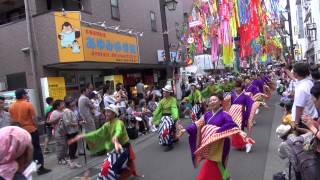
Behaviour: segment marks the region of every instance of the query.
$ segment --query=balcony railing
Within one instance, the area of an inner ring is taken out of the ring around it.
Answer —
[[[310,42],[316,41],[317,39],[317,27],[316,23],[308,23],[306,24],[307,30],[307,37]]]

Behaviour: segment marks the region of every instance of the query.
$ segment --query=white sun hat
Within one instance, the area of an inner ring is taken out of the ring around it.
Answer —
[[[117,106],[113,104],[110,104],[109,106],[105,108],[105,110],[109,110],[115,113],[117,117],[118,115],[119,117],[119,110]]]
[[[190,83],[190,86],[193,86],[198,87],[198,84],[196,83]]]
[[[280,138],[288,134],[288,133],[291,129],[291,126],[290,125],[286,125],[282,124],[277,127],[276,132],[277,136]]]
[[[172,93],[173,92],[172,87],[171,85],[167,85],[163,88],[162,89],[163,91]]]

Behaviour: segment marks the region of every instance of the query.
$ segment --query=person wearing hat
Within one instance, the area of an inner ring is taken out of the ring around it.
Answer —
[[[166,147],[165,151],[169,151],[173,149],[173,145],[175,133],[175,124],[179,117],[177,103],[177,101],[175,97],[171,96],[171,93],[173,93],[172,87],[171,85],[167,85],[162,89],[163,91],[163,98],[159,103],[159,104],[156,109],[153,113],[153,123],[157,126],[159,126],[158,131],[159,135],[160,143]]]
[[[28,92],[24,89],[16,89],[15,94],[16,98],[16,102],[12,104],[9,108],[9,112],[12,119],[11,119],[13,123],[18,125],[22,128],[29,132],[31,134],[32,142],[34,148],[33,155],[33,159],[39,161],[37,162],[41,165],[38,171],[37,170],[38,175],[46,174],[47,173],[51,172],[51,170],[45,168],[44,165],[44,160],[40,144],[40,139],[37,125],[36,112],[32,104],[33,103],[28,102],[29,97],[28,96]]]
[[[216,93],[217,89],[215,85],[214,86],[215,80],[211,78],[210,77],[209,83],[206,88],[204,88],[201,92],[202,97],[206,99],[207,98],[211,97],[212,95],[212,94]]]
[[[191,103],[192,105],[192,120],[195,121],[200,118],[203,113],[203,106],[202,108],[203,98],[201,92],[197,88],[197,84],[195,83],[191,83],[191,92],[189,96],[185,97],[182,101],[182,103],[187,102]]]
[[[108,179],[115,176],[120,177],[119,179],[125,179],[132,175],[137,176],[134,164],[135,155],[132,147],[129,141],[129,138],[123,121],[118,118],[119,114],[118,106],[111,104],[105,108],[105,114],[107,122],[103,126],[97,130],[84,134],[80,134],[68,141],[68,144],[72,144],[78,141],[83,138],[85,139],[91,153],[96,153],[105,150],[108,152],[108,156],[102,166],[99,178],[105,179],[106,178]],[[128,166],[129,168],[123,169],[124,166]]]
[[[234,88],[235,86],[235,81],[232,80],[228,78],[225,78],[223,84],[223,89],[225,93],[231,92]]]
[[[0,150],[0,179],[7,180],[27,180],[28,175],[24,172],[29,166],[32,162],[32,156],[33,152],[32,139],[30,133],[24,129],[16,126],[7,126],[0,129],[0,145],[1,143]]]
[[[288,135],[291,133],[292,127],[290,124],[281,124],[277,127],[276,132],[276,133],[278,137],[279,138],[283,140],[286,140]]]

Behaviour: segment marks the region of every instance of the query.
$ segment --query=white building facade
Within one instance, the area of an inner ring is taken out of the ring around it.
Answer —
[[[295,61],[305,60],[310,63],[314,63],[319,64],[320,62],[320,37],[319,39],[320,31],[320,0],[290,0],[290,6],[291,20],[293,32],[293,42],[295,51]],[[287,39],[287,45],[290,45],[289,41],[291,40]],[[286,29],[289,29],[287,25]]]

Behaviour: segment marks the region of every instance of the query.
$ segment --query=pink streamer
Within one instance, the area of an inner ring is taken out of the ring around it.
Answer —
[[[217,62],[219,58],[218,53],[218,40],[215,36],[213,39],[212,37],[211,43],[212,41],[211,48],[212,62]]]

